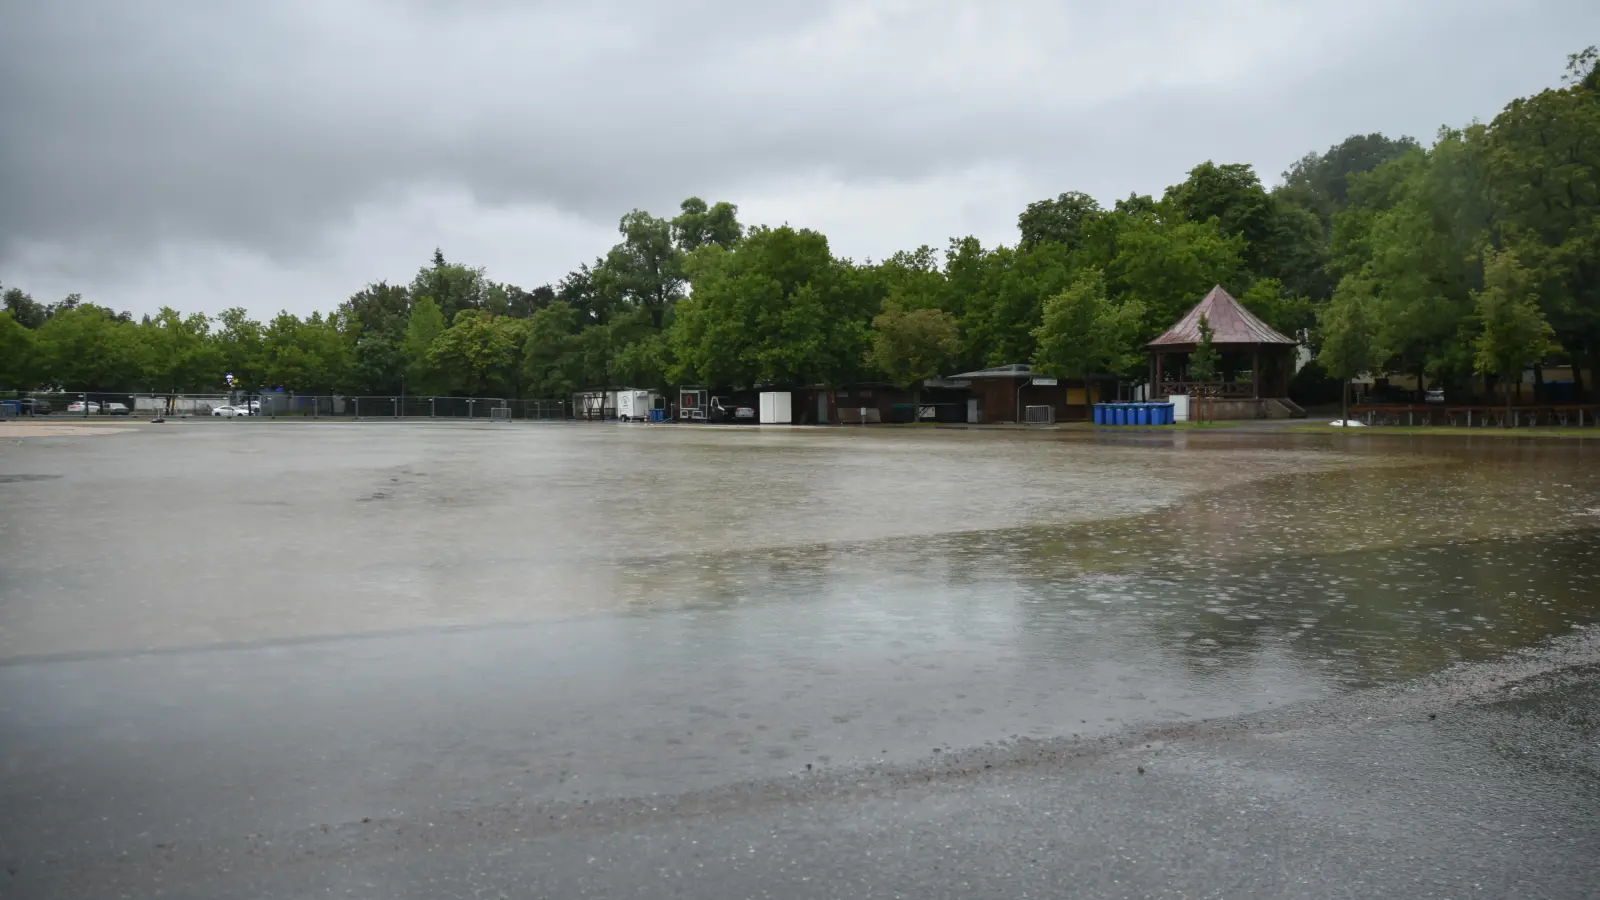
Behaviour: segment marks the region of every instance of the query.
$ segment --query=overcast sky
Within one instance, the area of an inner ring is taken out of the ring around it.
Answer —
[[[0,0],[0,282],[52,301],[74,290],[95,302],[144,314],[165,305],[211,312],[241,304],[257,315],[330,309],[371,280],[406,281],[439,245],[450,259],[487,267],[491,277],[529,287],[555,280],[616,242],[616,219],[635,206],[669,217],[686,195],[738,203],[742,222],[809,226],[826,232],[836,253],[861,259],[973,233],[987,244],[1014,242],[1016,215],[1028,201],[1080,189],[1108,203],[1133,191],[1156,194],[1202,160],[1253,163],[1269,185],[1294,159],[1361,131],[1430,137],[1439,125],[1491,118],[1508,99],[1557,83],[1566,55],[1600,39],[1600,4],[1589,0],[1154,0],[763,2],[756,0],[247,0]]]

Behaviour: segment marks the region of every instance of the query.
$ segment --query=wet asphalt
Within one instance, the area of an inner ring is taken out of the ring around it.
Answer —
[[[1600,471],[1585,444],[1387,445],[1284,436],[1088,440],[1016,435],[266,425],[205,425],[0,446],[0,798],[0,898],[559,897],[1596,897],[1600,871]]]
[[[481,796],[438,795],[399,814],[249,833],[210,821],[200,836],[174,839],[162,830],[97,834],[70,823],[40,833],[38,814],[12,793],[0,839],[6,867],[3,896],[245,898],[290,897],[1095,897],[1099,898],[1594,897],[1600,871],[1600,666],[1593,636],[1515,661],[1458,668],[1433,678],[1258,714],[1074,740],[1016,741],[934,755],[916,764],[840,768],[705,789],[603,800],[499,802],[490,784]],[[86,796],[60,812],[64,823],[105,809],[105,797]]]

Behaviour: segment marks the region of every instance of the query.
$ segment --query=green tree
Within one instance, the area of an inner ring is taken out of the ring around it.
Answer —
[[[1369,289],[1373,302],[1369,311],[1376,330],[1376,366],[1447,381],[1471,374],[1471,352],[1465,327],[1472,313],[1471,289],[1480,276],[1478,260],[1489,235],[1490,214],[1482,185],[1482,126],[1474,126],[1464,131],[1443,130],[1434,146],[1387,162],[1352,182],[1349,207],[1335,216],[1331,270]]]
[[[0,386],[20,391],[37,387],[38,364],[34,333],[18,322],[12,310],[0,311]]]
[[[1318,325],[1321,336],[1321,346],[1317,361],[1328,375],[1341,381],[1341,423],[1349,423],[1348,403],[1350,382],[1357,376],[1373,370],[1378,360],[1376,341],[1377,328],[1372,311],[1372,300],[1369,286],[1353,276],[1347,276],[1341,283],[1330,303],[1318,311]]]
[[[611,250],[598,274],[613,280],[621,296],[634,307],[647,310],[654,328],[659,331],[664,327],[668,313],[681,296],[684,277],[682,252],[674,242],[671,223],[636,209],[622,217],[618,229],[625,239]]]
[[[351,344],[347,389],[362,394],[398,394],[408,362],[404,350],[404,336],[410,318],[411,296],[408,288],[380,281],[369,285],[351,296],[338,310],[339,330]]]
[[[212,339],[210,319],[203,314],[196,313],[185,316],[170,307],[164,307],[140,326],[143,355],[143,387],[172,394],[214,387],[220,384],[224,370],[219,351]]]
[[[1035,331],[1037,346],[1034,358],[1034,367],[1048,375],[1083,380],[1086,417],[1092,419],[1091,379],[1097,375],[1120,374],[1136,364],[1144,311],[1138,300],[1116,305],[1108,298],[1106,281],[1102,270],[1091,268],[1080,275],[1071,287],[1046,301],[1041,325]]]
[[[1253,272],[1261,272],[1274,214],[1273,204],[1252,167],[1247,164],[1219,165],[1209,161],[1193,168],[1184,182],[1168,188],[1163,202],[1170,204],[1188,221],[1199,223],[1215,220],[1224,234],[1242,237],[1244,262]]]
[[[565,399],[580,387],[581,369],[577,343],[578,318],[571,306],[560,300],[534,313],[530,319],[523,349],[524,376],[534,396]]]
[[[966,298],[962,327],[964,361],[974,365],[992,366],[1016,363],[1030,359],[1035,349],[1033,330],[1041,320],[1044,301],[1069,286],[1075,271],[1073,249],[1064,244],[1047,242],[1019,248],[998,247],[984,258],[976,292]]]
[[[260,323],[249,316],[247,311],[239,307],[233,307],[222,311],[217,317],[219,327],[215,336],[215,344],[221,368],[234,376],[234,384],[249,389],[257,389],[265,384],[264,357],[264,332]]]
[[[1026,247],[1042,243],[1058,243],[1073,247],[1077,246],[1087,223],[1103,211],[1094,198],[1081,192],[1066,192],[1053,199],[1040,200],[1029,204],[1019,216],[1018,225],[1021,236],[1020,246]]]
[[[436,248],[431,264],[420,268],[410,284],[408,295],[413,300],[425,296],[432,297],[447,323],[453,322],[457,312],[470,309],[484,309],[490,306],[491,285],[483,269],[447,262],[441,250]],[[502,315],[510,309],[502,290],[498,296],[500,309],[494,311]],[[392,333],[404,328],[403,321],[398,328],[387,329]]]
[[[936,308],[906,308],[891,300],[873,321],[873,341],[867,362],[885,374],[891,382],[909,389],[912,394],[913,420],[917,422],[922,382],[939,375],[943,367],[950,363],[960,351],[958,327],[953,316]]]
[[[427,352],[427,360],[441,375],[470,396],[520,396],[523,384],[522,361],[530,321],[494,315],[485,311],[469,309],[458,312],[454,323],[433,342]]]
[[[412,307],[403,343],[403,349],[407,367],[408,386],[411,394],[437,394],[449,387],[439,379],[439,373],[429,359],[428,352],[434,343],[447,329],[446,318],[432,296],[424,295],[416,299]]]
[[[42,377],[67,390],[93,392],[135,390],[139,388],[144,365],[138,325],[102,307],[84,302],[53,313],[36,334]]]
[[[1510,102],[1487,129],[1484,152],[1486,188],[1482,193],[1495,197],[1495,225],[1503,246],[1513,249],[1537,287],[1542,308],[1561,345],[1573,355],[1575,372],[1585,361],[1592,372],[1600,373],[1600,136],[1600,52],[1592,47],[1569,57],[1564,86]],[[1587,393],[1600,396],[1592,383]]]
[[[1124,302],[1136,300],[1146,312],[1142,337],[1148,341],[1170,327],[1216,284],[1238,284],[1244,277],[1242,258],[1243,238],[1224,234],[1215,222],[1163,222],[1151,216],[1121,216],[1107,225],[1116,225],[1103,241],[1110,254],[1091,261],[1103,268],[1111,295]]]
[[[1315,326],[1315,306],[1304,296],[1286,295],[1282,284],[1278,279],[1268,278],[1257,281],[1239,299],[1244,306],[1274,329],[1287,336],[1297,337]]]
[[[870,340],[868,323],[875,310],[874,281],[864,272],[832,257],[825,237],[817,232],[785,226],[778,228],[754,227],[731,251],[715,244],[696,251],[687,262],[693,291],[679,306],[670,338],[674,381],[699,381],[718,386],[753,385],[766,382],[791,385],[844,383],[859,373]]]
[[[1350,188],[1354,177],[1371,171],[1387,161],[1403,156],[1419,148],[1417,141],[1409,137],[1391,139],[1380,133],[1353,135],[1321,154],[1311,153],[1297,161],[1282,175],[1284,184],[1274,194],[1278,199],[1310,211],[1320,219],[1325,229],[1330,228],[1333,216],[1347,207]]]
[[[48,317],[47,308],[36,301],[28,294],[17,288],[11,288],[4,291],[4,309],[11,314],[15,322],[23,327],[31,330],[40,328]]]
[[[697,197],[689,197],[680,205],[680,214],[671,221],[671,238],[680,252],[688,253],[703,246],[714,244],[730,248],[742,237],[743,228],[737,219],[737,206],[726,202],[719,202],[709,207],[703,200]]]
[[[1552,329],[1538,306],[1531,273],[1520,264],[1512,251],[1497,252],[1490,249],[1484,253],[1484,289],[1473,292],[1476,316],[1481,329],[1473,344],[1475,369],[1480,373],[1496,375],[1503,379],[1509,425],[1513,385],[1520,389],[1520,376],[1525,366],[1540,360],[1555,347]]]
[[[1212,381],[1218,377],[1219,355],[1214,346],[1214,331],[1209,324],[1207,316],[1202,313],[1198,327],[1200,339],[1189,361],[1189,375],[1192,380],[1203,383]],[[1207,418],[1206,413],[1207,407],[1205,396],[1209,392],[1209,388],[1201,390],[1200,419],[1203,423]]]

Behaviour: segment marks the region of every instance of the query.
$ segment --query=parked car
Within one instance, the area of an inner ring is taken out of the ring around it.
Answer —
[[[99,403],[94,401],[73,401],[67,408],[67,412],[81,414],[97,414],[101,411],[101,407]]]
[[[757,419],[755,408],[735,405],[729,398],[721,397],[713,397],[710,402],[709,417],[714,422],[753,423]]]
[[[247,417],[253,415],[249,407],[241,406],[224,405],[214,408],[210,414],[214,417],[232,418],[237,417]]]
[[[107,402],[103,408],[103,413],[114,416],[129,416],[131,412],[128,406],[119,402]]]
[[[17,401],[20,413],[26,415],[49,415],[52,411],[51,405],[46,401],[33,398],[22,398]]]

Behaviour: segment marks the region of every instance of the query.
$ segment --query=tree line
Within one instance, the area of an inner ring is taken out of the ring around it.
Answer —
[[[1143,346],[1219,283],[1277,330],[1305,341],[1318,355],[1300,379],[1384,371],[1413,373],[1435,385],[1465,385],[1476,376],[1515,377],[1529,364],[1565,361],[1600,370],[1600,78],[1594,48],[1573,55],[1560,85],[1510,102],[1491,122],[1442,129],[1428,147],[1411,138],[1362,134],[1296,161],[1269,190],[1250,165],[1203,162],[1159,196],[1133,194],[1106,207],[1084,193],[1068,192],[1030,204],[1019,214],[1017,243],[986,248],[973,236],[860,262],[834,255],[824,234],[805,228],[742,225],[734,204],[688,198],[671,219],[636,210],[620,218],[618,244],[555,283],[526,290],[436,253],[408,284],[372,283],[326,314],[256,321],[237,307],[212,316],[166,309],[138,319],[71,296],[48,306],[12,286],[0,314],[0,387],[172,393],[218,390],[229,372],[243,385],[316,393],[561,397],[583,388],[840,384],[870,380],[912,385],[929,376],[1021,361],[1065,377],[1113,376],[1144,380]]]

